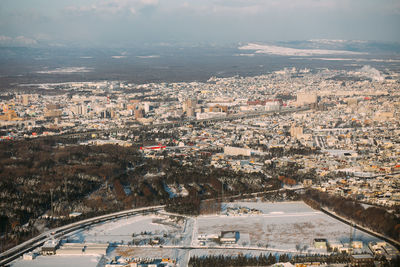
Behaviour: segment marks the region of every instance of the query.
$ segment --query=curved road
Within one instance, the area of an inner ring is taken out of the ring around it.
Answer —
[[[41,234],[4,252],[0,254],[0,266],[4,266],[6,264],[11,262],[22,255],[42,245],[47,241],[54,238],[58,238],[64,235],[81,228],[91,225],[106,221],[128,216],[130,216],[142,213],[151,212],[162,210],[166,206],[162,205],[163,206],[154,206],[123,211],[118,212],[87,219],[80,221],[56,228],[52,229]]]

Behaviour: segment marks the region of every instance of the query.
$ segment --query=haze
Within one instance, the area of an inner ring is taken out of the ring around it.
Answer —
[[[122,47],[136,44],[163,43],[190,43],[197,44],[201,43],[222,44],[242,42],[262,42],[274,40],[343,39],[360,40],[400,41],[398,27],[400,23],[400,2],[395,0],[292,0],[204,0],[200,1],[188,0],[75,0],[65,1],[43,0],[1,0],[0,5],[0,46],[38,46],[42,45],[61,46],[76,45],[90,47]]]

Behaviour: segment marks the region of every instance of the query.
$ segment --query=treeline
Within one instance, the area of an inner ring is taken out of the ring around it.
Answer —
[[[222,256],[224,255],[199,257],[193,256],[190,258],[188,266],[193,267],[207,267],[212,266],[216,267],[235,266],[263,266],[270,265],[274,264],[278,262],[289,262],[289,257],[287,254],[283,254],[278,257],[278,261],[276,256],[271,254],[267,255],[262,254],[257,257],[249,257],[241,254],[237,256]]]
[[[292,257],[290,261],[293,265],[301,263],[310,263],[317,262],[321,264],[325,264],[329,266],[331,264],[346,264],[350,262],[350,256],[345,252],[343,253],[333,253],[329,255],[312,254],[308,255],[296,255]],[[400,261],[400,257],[398,256],[392,259],[388,259],[383,255],[375,255],[375,262],[379,262],[378,266],[395,267],[399,266]]]
[[[332,210],[336,213],[358,224],[371,229],[394,239],[400,241],[400,219],[383,208],[372,206],[365,209],[362,205],[352,200],[346,199],[342,197],[326,193],[313,189],[309,189],[303,196],[303,200],[312,207],[318,209],[322,207],[326,207]]]
[[[328,264],[326,265],[335,264],[348,264],[350,261],[350,256],[346,253],[334,253],[329,255],[312,254],[308,255],[296,255],[291,257],[287,254],[275,255],[270,254],[266,255],[252,256],[246,256],[242,254],[235,256],[225,256],[221,255],[215,256],[199,256],[201,257],[192,256],[189,262],[189,266],[194,267],[206,267],[213,266],[217,267],[221,266],[268,266],[280,262],[289,262],[294,265],[305,263],[311,264],[309,263]],[[374,261],[380,262],[381,266],[399,266],[399,257],[396,258],[389,261],[383,256],[377,256]]]
[[[342,264],[347,263],[351,260],[350,259],[349,255],[346,253],[332,253],[334,254],[326,255],[315,254],[305,255],[294,255],[290,261],[292,264],[301,263],[318,262],[324,264]]]
[[[267,159],[280,158],[285,156],[304,155],[309,155],[320,154],[320,148],[314,149],[307,147],[300,144],[299,145],[298,147],[291,147],[287,149],[283,147],[273,147],[269,148],[265,147],[263,149],[269,153],[264,157]]]
[[[167,203],[165,209],[166,211],[176,213],[190,215],[199,215],[200,213],[200,209],[201,201],[199,197],[195,197],[190,196],[186,197],[182,197],[170,199]]]

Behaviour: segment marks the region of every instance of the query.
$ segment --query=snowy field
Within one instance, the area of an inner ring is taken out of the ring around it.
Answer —
[[[72,255],[54,255],[52,256],[39,256],[33,260],[19,260],[15,262],[10,266],[15,267],[56,267],[54,266],[61,267],[96,267],[100,260],[102,256],[84,255],[78,255],[80,256]]]
[[[223,215],[199,216],[196,220],[197,234],[218,234],[222,231],[240,231],[240,238],[238,242],[239,246],[264,247],[280,250],[297,251],[296,247],[306,248],[303,252],[320,252],[312,248],[313,238],[325,238],[331,243],[345,243],[349,242],[350,232],[350,227],[342,222],[338,221],[323,213],[312,209],[302,202],[265,203],[259,202],[237,202],[222,204],[222,211],[228,207],[246,207],[259,210],[263,214],[231,216]],[[378,241],[379,239],[360,231],[356,230],[352,240],[363,241],[365,246],[371,241]],[[196,246],[197,237],[193,241]]]
[[[85,242],[106,243],[108,242],[126,244],[133,240],[133,234],[139,236],[144,232],[152,234],[147,236],[161,236],[166,233],[176,233],[181,231],[181,225],[170,221],[167,216],[147,215],[149,216],[136,216],[102,223],[80,231],[67,238],[69,242],[81,243]]]
[[[139,215],[98,224],[72,233],[65,237],[62,242],[85,243],[112,243],[105,256],[108,260],[116,256],[133,257],[152,257],[156,258],[167,257],[176,259],[180,266],[186,266],[191,255],[201,256],[206,255],[256,255],[274,253],[327,253],[313,248],[313,238],[325,238],[331,243],[348,243],[350,236],[350,226],[338,221],[323,213],[312,209],[302,202],[265,203],[261,202],[235,202],[233,203],[222,203],[222,215],[207,215],[185,218],[163,214]],[[79,256],[75,255],[67,256],[56,255],[54,256],[40,256],[32,261],[19,259],[10,266],[16,267],[23,266],[75,266],[99,266],[100,256]],[[219,235],[223,231],[239,231],[239,239],[236,244],[219,244],[213,241],[207,241],[201,244],[198,239],[198,235]],[[353,241],[362,241],[364,245],[364,251],[368,251],[367,246],[368,242],[380,240],[370,235],[355,229]],[[259,214],[245,214],[225,215],[227,207],[235,209],[246,208],[257,210]],[[158,244],[151,246],[148,242],[158,238],[162,241]],[[200,244],[205,248],[199,248]]]

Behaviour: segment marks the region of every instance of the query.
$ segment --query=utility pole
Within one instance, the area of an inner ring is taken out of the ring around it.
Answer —
[[[68,194],[67,183],[67,179],[68,178],[64,177],[64,187],[66,198],[67,202],[68,200]]]
[[[53,218],[53,190],[51,187],[50,191],[51,199],[51,215]]]
[[[350,255],[353,254],[352,241],[353,243],[353,223],[351,223],[350,226],[350,230],[349,245],[349,253]]]

